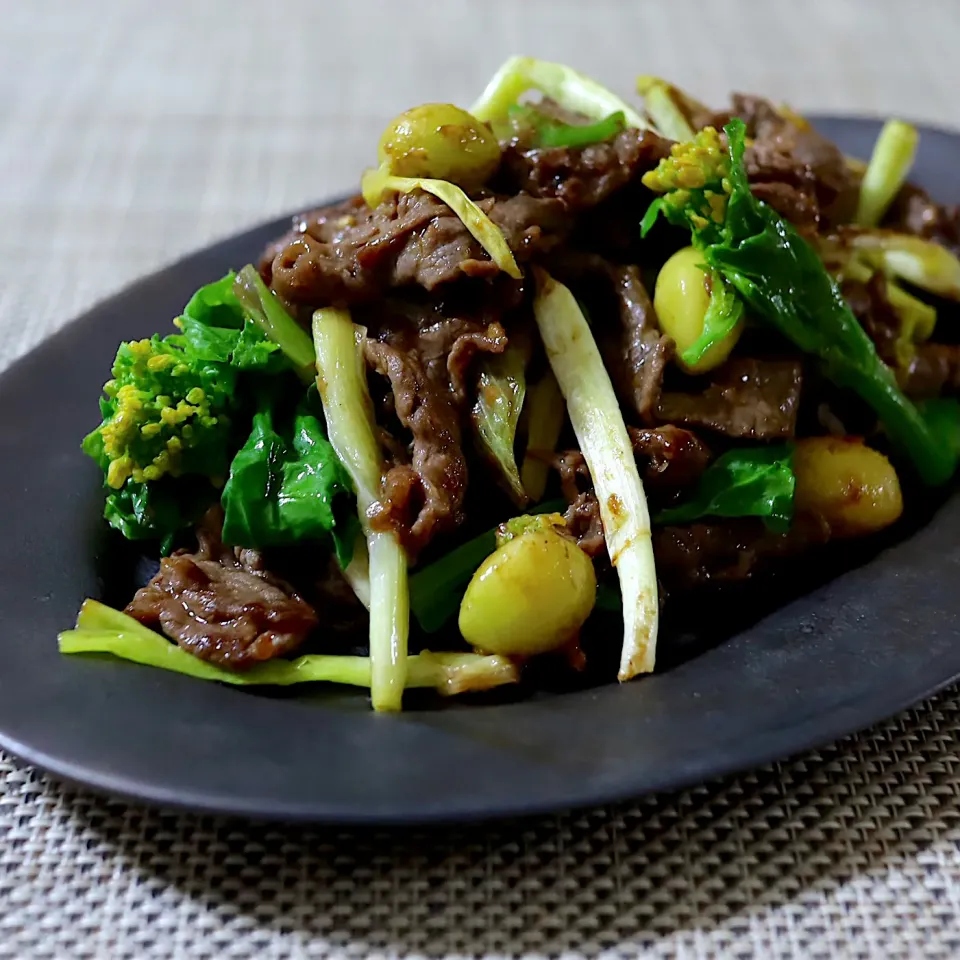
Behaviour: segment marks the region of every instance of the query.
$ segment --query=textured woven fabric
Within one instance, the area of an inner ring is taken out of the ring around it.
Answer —
[[[59,785],[0,756],[0,958],[188,958],[552,956],[949,958],[960,954],[960,695],[953,690],[870,731],[795,760],[699,788],[612,808],[491,826],[423,832],[350,832],[271,827],[143,810]],[[503,57],[519,51],[571,62],[626,92],[636,72],[664,73],[714,103],[730,88],[763,92],[809,110],[903,115],[960,127],[960,4],[955,0],[715,0],[648,3],[608,0],[329,2],[70,0],[34,4],[0,0],[0,368],[106,293],[210,240],[354,185],[386,118],[409,104],[442,97],[468,104]]]

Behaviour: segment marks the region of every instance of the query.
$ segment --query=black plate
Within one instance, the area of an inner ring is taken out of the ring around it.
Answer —
[[[399,716],[376,716],[359,693],[332,689],[279,697],[232,689],[109,659],[59,657],[54,636],[70,625],[84,596],[109,597],[131,572],[117,569],[116,552],[100,521],[98,472],[79,453],[78,441],[94,420],[100,382],[118,341],[162,331],[198,286],[253,258],[288,222],[280,220],[213,246],[139,283],[97,307],[12,367],[0,380],[0,527],[4,536],[0,604],[0,745],[54,774],[115,794],[190,808],[283,819],[381,823],[480,818],[585,805],[678,786],[787,755],[864,727],[944,686],[960,675],[960,498],[951,498],[915,536],[786,606],[706,652],[649,679],[512,702],[411,710]],[[915,177],[942,201],[960,201],[960,137],[924,129]],[[827,119],[818,125],[852,155],[867,156],[880,125],[876,121]]]

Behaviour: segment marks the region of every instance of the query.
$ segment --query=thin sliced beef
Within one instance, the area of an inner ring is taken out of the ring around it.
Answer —
[[[651,132],[629,128],[607,141],[577,148],[526,149],[516,144],[508,145],[504,150],[500,176],[509,191],[518,190],[539,198],[555,198],[561,200],[569,210],[577,212],[597,205],[628,184],[637,180],[669,154],[670,142]]]
[[[784,534],[772,533],[759,518],[714,519],[683,526],[671,526],[654,529],[653,546],[658,576],[668,592],[677,592],[711,583],[726,583],[744,580],[768,566],[770,562],[795,555],[811,547],[829,541],[829,530],[812,518],[798,517],[790,531]]]
[[[560,277],[577,285],[587,282],[594,285],[594,292],[599,292],[600,311],[604,314],[615,309],[618,324],[603,323],[605,316],[595,317],[596,338],[604,361],[622,404],[633,411],[643,424],[654,425],[665,368],[675,353],[674,341],[661,333],[653,304],[644,286],[637,266],[618,266],[595,254],[564,252],[551,260],[550,267]],[[596,289],[598,282],[604,286],[600,290]]]
[[[494,278],[501,272],[455,214],[446,205],[429,194],[417,191],[386,200],[372,211],[357,200],[304,217],[276,255],[267,271],[274,291],[290,304],[312,306],[372,302],[394,288],[419,286],[429,291],[463,277]],[[564,239],[571,223],[562,203],[555,199],[537,199],[523,194],[509,197],[479,199],[478,205],[502,231],[518,260],[523,261],[552,248]]]
[[[950,344],[925,343],[919,345],[902,383],[904,391],[910,397],[921,399],[936,397],[943,393],[954,394],[960,391],[960,345]]]
[[[393,466],[384,478],[380,501],[371,517],[374,528],[395,530],[414,558],[436,533],[451,529],[461,521],[461,509],[467,485],[467,466],[461,443],[460,416],[449,389],[428,375],[428,359],[413,345],[403,345],[368,339],[364,344],[365,357],[371,368],[389,380],[393,395],[396,416],[412,437],[412,463]]]
[[[707,446],[691,431],[670,424],[654,429],[628,427],[628,431],[643,481],[653,491],[676,491],[694,482],[706,468],[710,459],[710,452]],[[573,449],[557,453],[551,459],[551,464],[558,472],[563,494],[570,504],[583,492],[588,492],[592,485],[585,458],[579,450]]]
[[[873,341],[882,360],[892,367],[896,367],[897,359],[895,346],[901,330],[901,321],[886,294],[886,281],[882,273],[878,271],[866,282],[848,279],[843,281],[841,290],[856,317]]]
[[[592,558],[600,557],[605,551],[605,542],[599,505],[595,494],[591,492],[584,492],[578,494],[570,503],[565,514],[565,519],[568,531],[576,540],[581,549]]]
[[[802,380],[802,367],[799,361],[783,361],[748,359],[731,359],[716,371],[709,386],[700,394],[665,392],[660,399],[658,414],[661,421],[708,428],[731,437],[764,440],[787,439],[794,437]]]
[[[896,230],[909,233],[938,243],[960,256],[960,205],[939,205],[921,188],[907,184],[900,191],[884,220],[883,226]]]
[[[764,98],[734,93],[731,109],[696,118],[698,123],[720,128],[733,117],[739,117],[744,121],[749,142],[744,159],[752,190],[757,197],[767,202],[802,231],[809,232],[848,221],[854,213],[858,198],[859,178],[850,168],[838,147],[820,134],[804,119],[784,109],[780,110]]]
[[[198,532],[199,548],[194,554],[181,551],[161,560],[159,573],[144,587],[137,592],[125,612],[148,626],[159,626],[167,636],[193,655],[229,669],[239,670],[295,651],[319,621],[314,610],[289,585],[267,572],[257,551],[224,548],[212,522]]]
[[[606,366],[611,373],[620,396],[646,425],[654,423],[658,406],[665,367],[674,354],[675,346],[672,339],[661,334],[652,302],[640,278],[638,267],[633,266],[611,267],[609,274],[617,300],[620,325],[620,330],[611,335],[601,335],[600,344]]]

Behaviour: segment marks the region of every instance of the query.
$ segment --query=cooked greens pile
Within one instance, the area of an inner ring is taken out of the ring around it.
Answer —
[[[302,219],[270,268],[245,267],[199,289],[174,321],[176,332],[120,345],[100,402],[102,422],[82,443],[104,474],[106,520],[127,539],[156,541],[161,570],[122,613],[89,599],[59,645],[64,654],[103,653],[199,678],[241,685],[325,681],[367,688],[376,711],[399,711],[406,689],[425,687],[450,695],[516,683],[528,658],[552,653],[576,665],[595,610],[621,615],[620,680],[655,669],[663,585],[680,579],[684,589],[749,573],[737,540],[716,552],[727,523],[773,555],[789,555],[836,537],[868,535],[897,521],[903,508],[899,478],[886,448],[929,487],[947,483],[960,463],[960,402],[960,364],[933,343],[939,299],[960,300],[960,260],[927,218],[909,229],[891,227],[918,146],[916,128],[896,120],[885,125],[868,165],[842,157],[828,189],[820,189],[816,161],[793,158],[789,145],[818,134],[792,111],[740,97],[735,115],[718,115],[660,77],[640,77],[643,112],[563,64],[514,56],[499,70],[470,111],[445,103],[406,110],[387,127],[357,199]],[[773,126],[781,166],[807,166],[783,195],[755,176],[754,142]],[[337,617],[344,612],[367,628],[366,656],[336,652]],[[833,390],[814,412],[802,406],[800,380],[814,370]],[[496,519],[457,535],[466,505]],[[416,651],[447,628],[453,652]],[[762,392],[777,375],[787,384],[778,403]],[[837,195],[852,182],[855,196],[844,213]],[[306,642],[323,652],[292,656]]]

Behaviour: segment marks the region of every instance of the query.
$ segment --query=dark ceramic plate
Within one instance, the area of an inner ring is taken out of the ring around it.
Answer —
[[[96,789],[162,804],[271,818],[344,822],[399,823],[491,817],[586,805],[683,785],[790,754],[857,730],[909,705],[960,676],[960,498],[950,498],[920,530],[825,584],[798,571],[810,591],[746,625],[733,636],[701,642],[699,656],[678,655],[663,641],[670,670],[640,681],[502,701],[415,708],[398,716],[375,716],[360,693],[329,688],[282,696],[236,690],[118,661],[58,656],[55,635],[71,625],[84,596],[120,601],[131,580],[131,557],[103,530],[98,473],[79,451],[79,440],[91,425],[106,365],[118,341],[162,331],[198,286],[253,258],[287,224],[284,219],[232,238],[156,274],[94,309],[10,369],[0,380],[0,528],[4,538],[0,602],[0,744],[33,764]],[[941,201],[960,201],[960,137],[925,129],[915,175]],[[879,126],[874,120],[821,120],[820,127],[853,155],[867,157]]]

